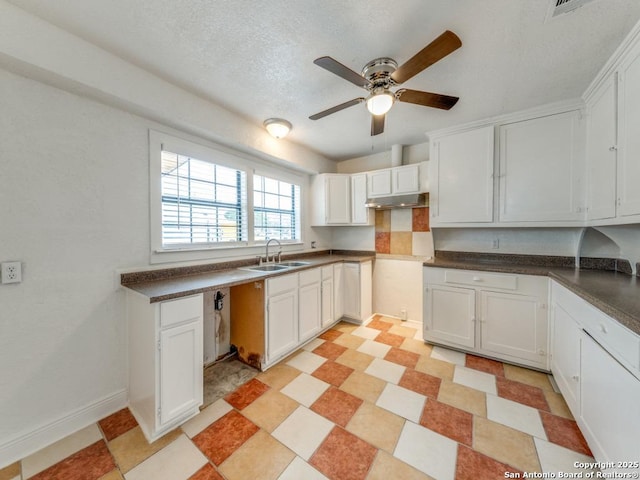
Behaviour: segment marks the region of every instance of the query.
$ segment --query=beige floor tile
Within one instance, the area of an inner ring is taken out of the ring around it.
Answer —
[[[12,480],[16,478],[20,478],[20,462],[15,463],[10,465],[4,468],[0,469],[0,480]]]
[[[346,426],[347,430],[375,446],[388,452],[392,453],[395,447],[405,421],[404,419],[372,404],[368,402],[364,402],[359,408]]]
[[[552,413],[559,416],[570,419],[574,419],[573,415],[572,415],[566,402],[561,394],[550,390],[543,390],[544,395]]]
[[[255,378],[275,389],[278,390],[285,386],[289,383],[301,373],[300,371],[287,365],[283,361],[264,372],[259,373]]]
[[[342,354],[335,360],[336,362],[347,366],[359,371],[364,371],[369,365],[373,361],[374,357],[370,355],[360,352],[353,350],[347,350]]]
[[[399,325],[395,325],[389,329],[388,332],[394,334],[402,336],[408,338],[413,338],[415,335],[417,331],[415,328],[408,327]]]
[[[332,328],[343,333],[350,333],[354,331],[359,325],[354,324],[346,322],[341,322]]]
[[[365,480],[387,480],[391,479],[414,480],[432,480],[432,478],[401,461],[386,452],[380,450],[377,455]]]
[[[346,379],[340,387],[340,389],[355,396],[371,403],[375,403],[381,393],[384,389],[386,382],[380,379],[356,370]]]
[[[254,423],[265,430],[271,432],[298,407],[298,403],[287,396],[275,390],[270,390],[257,399],[242,411],[242,414]]]
[[[440,386],[437,400],[478,416],[487,417],[486,398],[486,393],[473,389],[469,387],[448,381],[443,381]]]
[[[541,470],[533,437],[524,433],[480,417],[474,417],[473,448],[478,451],[501,462],[527,472],[540,472]]]
[[[266,480],[277,479],[278,477],[295,457],[294,453],[263,430],[260,430],[248,440],[235,452],[219,466],[219,471],[229,480],[236,480],[257,479]]]
[[[344,334],[334,340],[333,339],[333,343],[349,348],[356,350],[365,340],[364,338],[348,334]]]
[[[119,470],[115,470],[101,477],[100,478],[99,480],[123,480],[123,476],[120,474]]]
[[[551,383],[549,382],[548,375],[544,373],[517,366],[504,363],[505,377],[511,380],[538,387],[544,390],[553,390]]]
[[[412,338],[406,338],[400,347],[401,349],[422,355],[430,356],[432,351],[432,346],[427,344],[423,341]]]
[[[108,446],[121,471],[125,474],[151,456],[171,443],[181,435],[181,431],[179,428],[170,432],[153,443],[149,444],[144,436],[140,427],[138,426],[108,443]]]
[[[452,380],[454,375],[455,365],[451,363],[425,356],[421,356],[415,367],[415,370],[435,376],[436,376],[445,380]]]

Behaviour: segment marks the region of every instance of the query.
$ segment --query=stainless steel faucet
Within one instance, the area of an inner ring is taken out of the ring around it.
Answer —
[[[272,238],[267,241],[266,246],[266,262],[269,262],[269,247],[270,243],[274,241],[278,244],[279,248],[279,250],[277,254],[278,260],[279,263],[281,260],[282,247],[280,242],[278,239]],[[275,254],[273,259],[275,263]]]

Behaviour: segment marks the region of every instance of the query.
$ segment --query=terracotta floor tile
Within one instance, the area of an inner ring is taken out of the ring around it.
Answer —
[[[335,360],[338,363],[345,365],[354,369],[355,370],[364,371],[374,359],[373,355],[369,355],[364,353],[349,349],[347,350]]]
[[[349,334],[344,334],[334,340],[334,343],[351,349],[356,350],[365,340],[364,338]]]
[[[99,421],[98,423],[105,437],[106,441],[109,441],[139,425],[127,407]]]
[[[553,388],[546,373],[536,371],[522,367],[521,367],[504,363],[505,378],[522,383],[538,387],[544,390],[553,390]]]
[[[400,348],[404,350],[410,351],[417,354],[425,356],[430,356],[432,351],[432,345],[427,344],[423,341],[412,338],[405,338]]]
[[[418,362],[414,368],[419,371],[448,380],[452,380],[454,374],[455,368],[454,364],[426,356],[421,356]]]
[[[385,450],[390,453],[393,452],[405,422],[403,418],[368,402],[364,402],[350,420],[346,427],[348,431],[354,434],[376,447]]]
[[[575,421],[542,411],[540,413],[543,425],[549,441],[585,455],[592,456],[593,455],[586,442]]]
[[[50,480],[54,479],[75,480],[97,480],[101,477],[112,471],[116,468],[115,462],[104,441],[101,440],[81,450],[34,476],[30,477],[30,480]]]
[[[456,480],[493,480],[506,477],[506,472],[513,473],[513,478],[521,478],[524,473],[520,470],[516,469],[473,450],[461,444],[458,449],[456,472],[455,476]]]
[[[440,386],[437,400],[463,410],[482,417],[487,417],[486,397],[486,393],[459,384],[448,381],[443,381]]]
[[[343,332],[333,329],[329,329],[321,334],[318,338],[320,338],[329,341],[333,341],[338,338],[343,334]]]
[[[374,340],[378,342],[383,343],[389,345],[393,347],[400,347],[404,341],[404,337],[391,333],[385,332],[381,332]]]
[[[363,440],[341,428],[336,425],[308,462],[315,467],[331,480],[363,480],[366,476],[378,450]]]
[[[275,480],[295,457],[295,453],[290,450],[269,434],[261,430],[249,439],[218,467],[221,472],[227,480],[245,480],[250,479]]]
[[[467,353],[466,358],[466,367],[470,368],[495,375],[498,377],[504,377],[504,366],[502,362],[473,355]]]
[[[126,474],[136,466],[177,439],[181,434],[181,430],[178,428],[168,433],[149,445],[140,427],[138,426],[112,440],[108,444],[109,449],[114,457],[121,471]]]
[[[420,421],[421,425],[456,441],[471,446],[472,444],[473,415],[470,413],[437,401],[430,397],[426,402]]]
[[[517,382],[496,376],[496,383],[498,396],[535,408],[541,410],[549,411],[550,409],[548,405],[544,394],[541,388],[528,385]]]
[[[274,389],[279,390],[285,386],[298,376],[302,372],[282,362],[276,365],[275,365],[264,372],[262,372],[255,377],[258,380]]]
[[[354,372],[353,368],[329,360],[322,365],[312,373],[312,376],[338,387]]]
[[[533,438],[527,434],[480,417],[474,416],[473,449],[498,461],[527,472],[540,472],[541,468]]]
[[[238,410],[242,410],[249,405],[259,397],[269,390],[270,387],[262,382],[254,378],[244,384],[231,393],[224,397],[225,401]]]
[[[372,328],[383,331],[388,331],[394,325],[391,323],[387,322],[380,319],[380,316],[376,316],[376,318],[375,318],[369,322],[366,326],[370,328]]]
[[[396,324],[388,331],[389,333],[401,336],[407,338],[413,338],[418,331],[414,328]]]
[[[420,355],[416,353],[411,352],[398,348],[392,347],[386,355],[384,359],[391,362],[408,367],[408,368],[413,369],[416,365],[420,359]]]
[[[547,390],[543,390],[546,400],[550,408],[551,413],[566,418],[573,420],[574,418],[570,411],[568,406],[565,400],[561,394],[553,391]]]
[[[429,397],[437,398],[442,380],[440,378],[411,369],[407,369],[401,378],[398,384],[400,386]]]
[[[271,389],[243,410],[242,414],[258,426],[269,432],[271,432],[287,418],[299,405],[296,401],[278,391]]]
[[[387,384],[385,381],[373,376],[357,370],[355,370],[343,383],[340,387],[340,389],[355,396],[371,403],[375,403]]]
[[[208,463],[190,477],[188,480],[225,480],[216,470],[210,463]]]
[[[198,447],[217,467],[232,454],[246,441],[260,429],[257,426],[236,411],[231,411],[215,422],[192,439]]]
[[[313,353],[317,354],[330,360],[334,360],[344,353],[347,349],[346,347],[330,342],[326,342],[313,350]]]
[[[339,425],[344,428],[363,402],[363,400],[344,391],[338,389],[334,387],[331,387],[326,391],[311,405],[310,409]]]
[[[432,480],[432,478],[394,457],[390,454],[383,451],[379,451],[376,457],[368,475],[366,480]]]

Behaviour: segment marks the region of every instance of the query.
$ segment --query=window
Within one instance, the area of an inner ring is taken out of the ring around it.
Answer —
[[[300,186],[259,175],[254,175],[253,179],[254,189],[253,195],[254,203],[254,240],[263,241],[273,238],[281,240],[300,240],[299,217]]]
[[[219,253],[212,251],[218,249],[255,248],[244,253],[231,253],[240,256],[256,254],[268,239],[275,238],[286,244],[298,244],[293,249],[301,249],[301,198],[306,181],[304,176],[223,147],[207,146],[191,142],[159,132],[150,131],[151,255],[152,264],[175,260],[191,260],[229,256],[229,252]]]

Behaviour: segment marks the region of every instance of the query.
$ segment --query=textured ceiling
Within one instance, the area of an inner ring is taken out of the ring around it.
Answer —
[[[383,151],[398,143],[406,145],[426,142],[426,131],[579,96],[640,17],[640,0],[597,0],[571,13],[545,21],[549,0],[313,0],[55,0],[10,0],[14,4],[173,83],[234,111],[259,126],[266,117],[286,117],[294,127],[289,139],[337,160]],[[370,60],[388,55],[402,64],[446,29],[456,32],[463,44],[461,48],[405,83],[403,87],[460,96],[460,101],[450,112],[404,103],[396,103],[388,115],[384,134],[370,137],[370,117],[364,105],[358,105],[313,122],[307,116],[362,95],[367,92],[312,64],[314,59],[328,54],[357,72]]]

